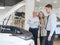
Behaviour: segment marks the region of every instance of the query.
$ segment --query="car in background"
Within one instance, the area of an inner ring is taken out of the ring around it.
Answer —
[[[58,17],[57,16],[57,21],[56,30],[55,31],[57,39],[59,36],[60,38],[60,18]]]
[[[57,35],[60,35],[60,22],[57,22],[57,26],[55,27],[57,27],[55,31]]]

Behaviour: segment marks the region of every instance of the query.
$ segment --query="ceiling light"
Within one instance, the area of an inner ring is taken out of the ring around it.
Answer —
[[[37,2],[40,2],[40,0],[37,0]]]
[[[41,9],[43,7],[38,7]]]
[[[53,3],[58,3],[58,1],[54,1]]]
[[[58,9],[60,9],[59,7]]]
[[[0,7],[0,9],[5,9],[5,7]]]

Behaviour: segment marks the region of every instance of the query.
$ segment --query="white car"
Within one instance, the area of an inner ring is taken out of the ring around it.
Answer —
[[[18,27],[10,26],[3,26],[1,25],[0,27],[2,27],[2,29],[0,29],[0,45],[35,45],[34,42],[32,33],[29,32],[25,30],[17,28]]]
[[[57,22],[57,27],[55,31],[57,35],[60,35],[60,22]]]

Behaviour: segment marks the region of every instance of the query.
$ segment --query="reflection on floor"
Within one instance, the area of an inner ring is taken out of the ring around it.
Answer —
[[[60,45],[60,37],[59,39],[55,39],[54,44],[55,45]],[[41,45],[39,44],[40,42],[38,37],[38,39],[38,45]]]
[[[54,43],[54,45],[60,45],[60,38],[58,39],[56,39]]]

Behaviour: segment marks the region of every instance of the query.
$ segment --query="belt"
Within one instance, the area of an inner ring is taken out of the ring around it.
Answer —
[[[37,28],[33,28],[29,27],[32,29],[39,29]]]
[[[49,32],[51,31],[46,31]]]

